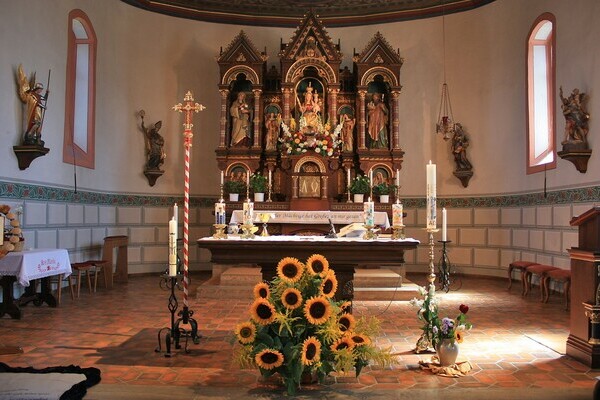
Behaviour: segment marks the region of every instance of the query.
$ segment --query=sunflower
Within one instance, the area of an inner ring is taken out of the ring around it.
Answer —
[[[342,350],[347,348],[352,349],[354,346],[354,342],[348,337],[342,337],[333,343],[330,347],[332,351],[337,351]]]
[[[328,299],[322,296],[320,297],[314,297],[310,299],[305,303],[304,310],[304,314],[309,323],[316,325],[319,325],[327,321],[331,314],[332,310]]]
[[[342,332],[351,331],[355,328],[356,324],[356,320],[352,314],[345,313],[339,316],[338,323],[340,325],[340,329]]]
[[[237,325],[235,331],[239,342],[243,344],[248,344],[253,342],[255,338],[256,333],[256,329],[255,324],[249,321],[248,322],[244,322]]]
[[[464,338],[464,333],[461,331],[457,331],[455,332],[456,340],[458,343],[462,343]]]
[[[278,263],[277,268],[277,273],[280,278],[286,282],[293,283],[299,280],[302,275],[304,270],[304,266],[298,259],[291,257],[285,257]]]
[[[319,361],[320,359],[321,347],[321,343],[315,336],[310,336],[303,342],[302,353],[301,360],[302,358],[302,364],[307,366]]]
[[[308,270],[312,275],[325,274],[329,271],[329,263],[327,259],[323,256],[319,254],[312,254],[307,261],[306,266]]]
[[[301,293],[298,289],[294,288],[288,288],[282,293],[281,298],[282,303],[288,310],[293,310],[301,306],[302,302],[302,297]]]
[[[265,299],[269,297],[270,291],[268,283],[264,282],[257,283],[254,287],[253,291],[255,299],[257,298],[261,298]]]
[[[360,334],[348,332],[347,336],[352,342],[354,346],[363,345],[370,345],[371,343],[371,339],[367,336],[363,334]]]
[[[250,308],[251,317],[258,323],[263,325],[267,325],[271,323],[275,318],[276,311],[272,304],[266,299],[259,298],[254,301]]]
[[[282,365],[284,360],[283,354],[277,350],[271,349],[265,349],[260,352],[256,354],[255,359],[256,364],[261,368],[266,370],[270,370],[278,367]]]
[[[329,270],[325,276],[321,284],[321,291],[324,296],[330,298],[334,296],[337,289],[338,283],[337,279],[333,270]]]

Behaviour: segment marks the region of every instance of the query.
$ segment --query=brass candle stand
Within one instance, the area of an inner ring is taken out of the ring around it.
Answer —
[[[255,228],[254,224],[244,224],[241,226],[242,230],[242,234],[239,236],[244,239],[254,239],[255,237],[254,233],[253,232],[253,228]]]
[[[377,239],[378,236],[374,228],[376,227],[373,225],[362,225],[365,227],[366,231],[363,236],[362,239],[367,240],[373,240]]]
[[[272,182],[269,182],[268,187],[268,197],[266,201],[267,202],[272,202],[272,189],[273,185]]]
[[[396,225],[392,226],[392,232],[391,239],[394,240],[403,240],[406,238],[405,233],[405,226],[406,225],[402,224],[400,225]]]
[[[226,224],[212,224],[215,229],[215,233],[213,234],[213,238],[218,239],[227,239],[227,234],[224,229],[228,228]]]
[[[429,238],[429,274],[427,279],[429,283],[428,291],[428,295],[430,303],[434,301],[435,295],[435,281],[436,277],[435,272],[435,250],[434,233],[439,232],[439,229],[428,227],[427,230]],[[433,345],[431,340],[425,332],[425,330],[417,341],[415,351],[416,353],[433,352]],[[431,330],[432,321],[425,321],[430,325],[429,328]]]

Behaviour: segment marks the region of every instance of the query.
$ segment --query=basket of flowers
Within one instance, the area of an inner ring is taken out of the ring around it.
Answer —
[[[353,370],[358,377],[362,368],[373,361],[382,366],[392,364],[390,349],[380,349],[374,345],[372,338],[379,330],[379,321],[374,317],[357,319],[348,311],[350,303],[333,299],[338,285],[335,273],[324,256],[315,253],[304,264],[295,258],[287,257],[278,262],[276,277],[270,282],[259,282],[254,289],[254,301],[250,307],[250,320],[240,323],[236,328],[235,333],[238,344],[235,358],[241,367],[257,367],[264,378],[279,373],[289,395],[294,395],[305,375],[316,376],[321,384],[325,377],[333,372],[347,373]]]

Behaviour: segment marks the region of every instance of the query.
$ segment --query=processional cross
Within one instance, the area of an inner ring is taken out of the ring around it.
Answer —
[[[188,308],[188,290],[189,244],[189,240],[188,236],[189,230],[189,203],[190,149],[192,142],[193,135],[192,130],[193,125],[192,121],[193,113],[204,110],[206,107],[195,102],[191,90],[184,95],[184,103],[179,103],[173,106],[173,110],[185,114],[184,131],[184,147],[185,151],[184,172],[184,213],[183,236],[183,265],[184,313]]]

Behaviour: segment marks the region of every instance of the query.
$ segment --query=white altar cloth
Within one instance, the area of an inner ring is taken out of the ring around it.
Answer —
[[[7,275],[16,276],[19,283],[25,287],[29,286],[29,282],[32,280],[60,274],[70,275],[72,271],[68,253],[66,249],[36,249],[19,252],[10,252],[4,258],[0,259],[0,276]]]
[[[239,236],[241,235],[235,235],[229,234],[226,240],[248,242],[256,241],[271,242],[293,241],[296,242],[313,242],[317,243],[322,242],[384,242],[407,243],[415,243],[420,244],[419,240],[413,238],[397,239],[392,239],[389,236],[385,237],[380,236],[376,239],[363,239],[359,237],[347,238],[348,237],[334,238],[328,238],[324,236],[305,236],[283,235],[263,236],[257,235],[252,239],[244,239]],[[215,239],[212,237],[203,237],[197,240],[201,241],[224,240],[222,239]]]
[[[255,222],[260,222],[258,218],[258,214],[272,214],[269,223],[282,224],[320,224],[325,225],[329,224],[329,219],[331,219],[332,223],[338,225],[346,225],[357,222],[360,223],[364,222],[364,214],[360,211],[280,211],[254,210]],[[375,225],[380,226],[386,229],[390,227],[388,215],[386,212],[375,212]],[[234,210],[229,223],[237,224],[243,222],[243,210]]]

